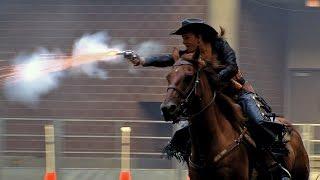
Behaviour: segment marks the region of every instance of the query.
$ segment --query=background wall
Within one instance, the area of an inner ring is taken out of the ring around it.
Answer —
[[[319,122],[320,110],[319,81],[318,83],[320,62],[319,45],[320,40],[318,35],[320,28],[319,24],[320,12],[319,8],[312,8],[304,6],[304,1],[275,1],[243,0],[241,5],[240,34],[240,63],[246,74],[248,79],[251,80],[257,92],[267,99],[277,113],[283,115],[293,121],[298,123],[306,122],[315,123]]]
[[[290,11],[289,15],[288,26],[287,57],[286,55],[287,65],[287,75],[286,104],[286,116],[296,122],[300,122],[319,123],[320,111],[320,85],[319,81],[320,75],[320,63],[319,59],[320,55],[319,53],[320,38],[319,36],[320,28],[319,24],[320,12],[319,8],[311,9],[306,8],[296,12]]]
[[[287,52],[288,68],[315,68],[320,69],[320,63],[319,59],[320,55],[319,49],[320,43],[320,36],[318,35],[320,31],[319,21],[320,15],[320,10],[306,10],[298,12],[289,12],[288,25]]]
[[[107,154],[106,152],[120,152],[120,139],[112,138],[105,138],[104,136],[120,136],[120,126],[127,125],[132,127],[132,136],[145,136],[149,137],[168,136],[172,133],[172,125],[163,123],[144,123],[140,121],[160,121],[159,102],[161,102],[167,85],[164,76],[168,69],[154,68],[138,68],[135,74],[129,73],[129,67],[126,62],[118,65],[100,65],[108,72],[109,78],[105,80],[94,79],[83,76],[75,76],[64,79],[59,88],[42,98],[38,109],[29,108],[16,102],[9,101],[0,94],[0,108],[1,116],[4,120],[6,137],[3,148],[4,154],[8,157],[20,155],[42,157],[44,149],[43,124],[54,123],[62,129],[59,135],[61,142],[59,146],[62,157],[120,157],[120,154]],[[74,40],[80,37],[85,33],[94,33],[100,31],[106,31],[112,38],[112,44],[121,42],[127,44],[126,48],[130,49],[136,47],[139,43],[151,40],[160,42],[164,48],[163,54],[171,52],[172,47],[181,45],[180,37],[169,36],[169,33],[179,26],[182,19],[189,17],[197,17],[206,19],[207,7],[207,1],[197,0],[95,0],[50,0],[46,1],[38,0],[2,0],[0,4],[0,66],[2,67],[10,64],[14,56],[21,52],[30,52],[39,46],[51,49],[59,48],[65,53],[70,53]],[[168,140],[164,138],[148,139],[141,139],[137,138],[132,140],[132,151],[150,153],[149,155],[141,154],[132,158],[152,158],[163,162],[153,163],[159,167],[171,167],[171,162],[160,158],[159,154]],[[18,166],[30,165],[30,159],[9,158],[6,162],[10,166]],[[133,162],[133,167],[152,167],[152,163],[143,162]],[[74,163],[69,159],[60,164],[74,166],[83,166],[78,162]],[[38,166],[43,166],[43,159],[36,160],[31,161]],[[108,166],[119,167],[119,161],[112,161]],[[77,137],[79,135],[103,136],[102,137],[83,138]],[[117,122],[109,122],[111,120],[117,120]],[[99,152],[105,152],[98,156]],[[99,165],[106,163],[102,161]],[[109,120],[108,122],[99,120]],[[87,164],[91,164],[88,159]]]
[[[286,51],[286,43],[287,37],[286,33],[288,29],[287,25],[288,13],[280,9],[277,9],[264,6],[255,1],[247,0],[241,0],[241,12],[239,38],[240,43],[238,55],[239,55],[240,66],[246,78],[253,86],[257,92],[259,94],[266,99],[276,113],[283,115],[283,110],[284,94],[283,90],[284,86],[285,63]]]

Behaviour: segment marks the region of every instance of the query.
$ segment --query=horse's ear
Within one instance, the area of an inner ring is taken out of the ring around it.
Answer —
[[[172,52],[172,56],[175,62],[179,60],[180,58],[179,49],[176,47],[174,47]]]
[[[186,53],[182,55],[181,58],[182,59],[186,61],[192,62],[193,61],[193,57],[194,53]]]

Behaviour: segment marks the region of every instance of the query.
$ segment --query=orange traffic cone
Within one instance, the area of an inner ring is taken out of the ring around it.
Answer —
[[[44,178],[44,180],[57,180],[56,173],[57,172],[46,172]]]
[[[121,171],[120,173],[119,180],[132,180],[130,171]]]

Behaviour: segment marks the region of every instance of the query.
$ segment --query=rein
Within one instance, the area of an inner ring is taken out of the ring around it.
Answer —
[[[199,115],[203,112],[209,107],[212,105],[216,97],[216,91],[214,91],[214,94],[212,100],[202,109],[198,112],[190,116],[189,118],[192,119]]]

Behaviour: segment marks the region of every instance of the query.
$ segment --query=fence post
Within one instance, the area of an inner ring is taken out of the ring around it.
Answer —
[[[122,127],[120,128],[121,132],[121,168],[119,180],[131,180],[130,163],[130,138],[131,128],[129,127]]]
[[[45,140],[46,158],[46,168],[45,173],[44,180],[57,180],[57,177],[55,167],[55,151],[54,130],[54,126],[52,125],[45,125]]]

